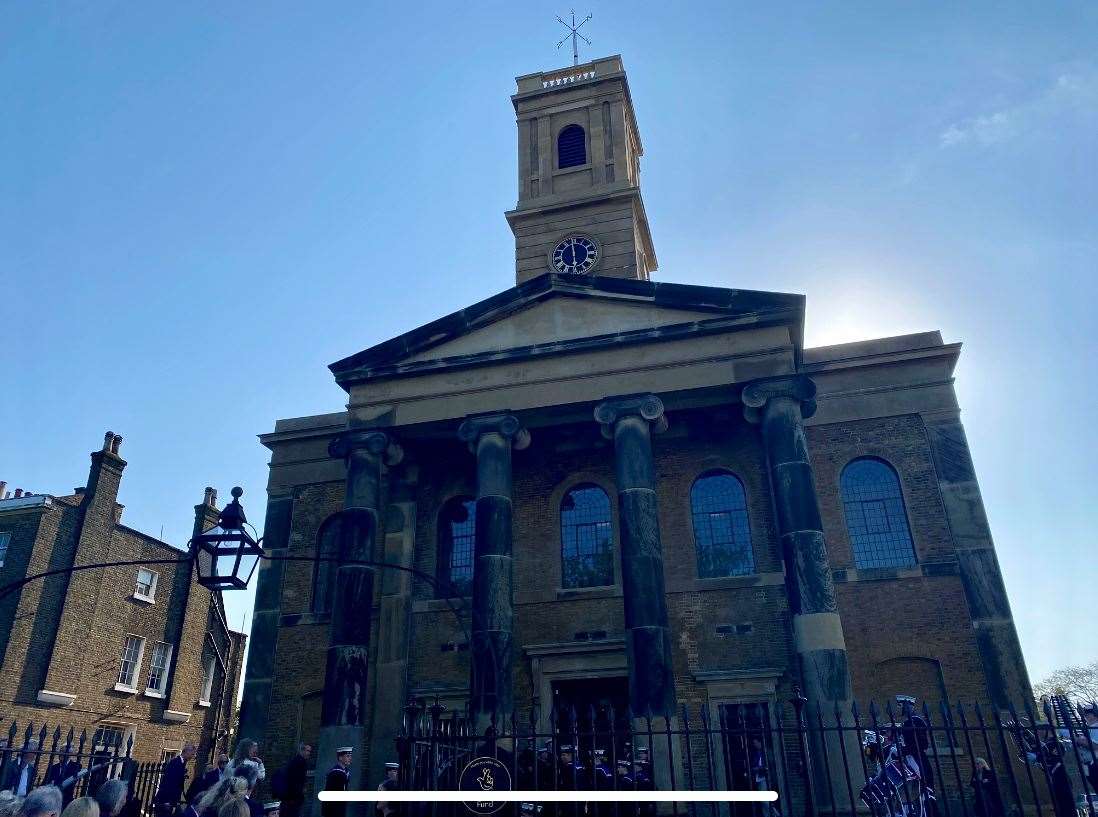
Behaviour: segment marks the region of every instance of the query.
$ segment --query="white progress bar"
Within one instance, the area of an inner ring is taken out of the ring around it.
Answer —
[[[556,791],[524,790],[479,792],[471,791],[385,791],[369,790],[365,791],[322,791],[318,793],[319,800],[327,802],[524,802],[773,802],[779,798],[776,791],[685,791],[619,790],[595,791]]]

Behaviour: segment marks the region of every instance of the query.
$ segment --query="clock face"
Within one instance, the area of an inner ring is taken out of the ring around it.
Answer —
[[[551,253],[551,265],[557,272],[572,274],[584,274],[589,272],[594,266],[598,258],[598,246],[590,237],[579,235],[564,237],[556,246]]]

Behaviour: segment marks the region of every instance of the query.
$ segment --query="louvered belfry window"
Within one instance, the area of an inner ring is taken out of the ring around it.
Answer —
[[[575,125],[569,125],[562,130],[558,137],[558,168],[562,169],[570,167],[581,166],[587,164],[585,132],[582,127]]]

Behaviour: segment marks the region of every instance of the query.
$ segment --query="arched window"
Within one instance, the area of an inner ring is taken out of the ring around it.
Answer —
[[[609,497],[603,489],[595,485],[585,484],[572,487],[561,500],[561,524],[562,588],[577,588],[613,585],[614,579],[612,518]]]
[[[746,575],[755,571],[745,493],[742,481],[728,472],[714,471],[701,475],[691,487],[690,498],[697,557],[698,577],[705,578]]]
[[[916,564],[912,539],[907,520],[898,476],[891,466],[880,460],[872,458],[861,458],[852,461],[844,468],[841,478],[841,489],[846,521],[856,568],[888,568],[910,566]]]
[[[562,169],[570,167],[581,166],[587,164],[585,132],[581,126],[572,124],[566,127],[559,133],[557,142],[558,154],[558,168]]]
[[[454,497],[445,503],[440,513],[438,527],[437,576],[442,586],[439,590],[440,594],[446,595],[446,583],[453,587],[452,593],[461,596],[471,595],[472,588],[475,542],[475,501],[468,497]]]

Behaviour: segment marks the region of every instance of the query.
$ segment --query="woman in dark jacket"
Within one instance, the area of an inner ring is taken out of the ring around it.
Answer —
[[[997,781],[986,759],[978,756],[975,760],[975,768],[969,785],[973,790],[975,806],[975,814],[979,817],[1003,817],[1004,813],[1002,801]]]

